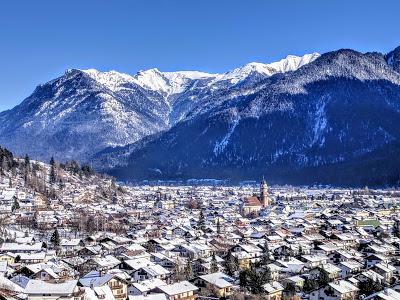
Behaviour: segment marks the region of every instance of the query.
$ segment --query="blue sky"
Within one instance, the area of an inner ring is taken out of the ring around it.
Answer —
[[[0,2],[0,111],[13,107],[31,94],[35,86],[59,76],[68,68],[94,68],[105,71],[111,69],[132,74],[142,69],[157,67],[162,71],[185,70],[199,70],[209,72],[223,72],[252,61],[271,62],[282,58],[289,54],[321,53],[341,48],[351,48],[361,51],[376,51],[387,52],[400,45],[399,15],[400,1],[316,0],[225,0],[125,0],[103,0],[33,1],[8,0]]]

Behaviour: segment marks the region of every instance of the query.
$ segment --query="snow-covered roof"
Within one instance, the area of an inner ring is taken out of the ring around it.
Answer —
[[[358,291],[358,288],[349,282],[344,280],[341,280],[336,283],[329,283],[329,286],[338,291],[339,293],[344,294]]]
[[[170,296],[188,292],[191,291],[195,291],[199,289],[194,285],[187,281],[182,281],[176,283],[159,287],[160,290],[166,294]]]
[[[77,285],[77,280],[68,281],[63,283],[49,283],[44,281],[38,280],[30,280],[26,286],[24,292],[29,295],[37,295],[48,294],[61,296],[65,295],[69,295],[74,292]]]
[[[219,288],[224,288],[232,286],[232,284],[234,281],[235,280],[231,277],[221,272],[215,272],[217,273],[213,273],[200,276],[199,277],[204,280],[218,287]]]

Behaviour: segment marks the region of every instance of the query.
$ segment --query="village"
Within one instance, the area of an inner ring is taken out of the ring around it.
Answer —
[[[107,176],[100,176],[83,167],[36,163],[27,158],[18,160],[17,168],[3,164],[0,180],[0,299],[128,299],[132,300],[199,299],[325,299],[400,299],[400,236],[399,209],[400,192],[395,190],[353,189],[341,189],[314,187],[269,186],[264,179],[260,183],[233,186],[213,185],[120,185]]]

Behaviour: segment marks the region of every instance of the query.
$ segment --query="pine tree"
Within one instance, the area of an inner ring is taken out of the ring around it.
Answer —
[[[231,251],[229,251],[226,257],[224,262],[225,272],[230,276],[235,276],[235,275],[239,268],[239,265],[237,259],[233,256]]]
[[[189,259],[188,259],[185,269],[184,273],[187,280],[192,279],[194,275],[192,267],[192,261]]]
[[[303,289],[305,292],[309,292],[314,290],[317,289],[318,286],[316,281],[309,278],[306,278],[304,282]]]
[[[216,258],[215,253],[213,253],[211,261],[210,269],[211,273],[214,273],[219,271],[219,269]]]
[[[321,268],[319,268],[319,276],[318,283],[320,287],[325,287],[331,280],[329,276],[329,274],[325,269]]]
[[[264,266],[268,264],[270,260],[270,252],[268,242],[269,241],[265,240],[263,248],[264,248],[264,249],[261,260],[260,264]]]
[[[26,154],[24,161],[25,167],[28,169],[30,169],[30,159],[28,155]]]
[[[303,249],[301,245],[299,245],[298,251],[298,255],[301,256],[305,253],[304,252]]]
[[[266,270],[262,271],[256,268],[255,264],[251,264],[249,270],[247,274],[248,278],[247,277],[248,286],[247,286],[251,293],[256,294],[260,294],[264,292],[264,290],[263,285],[267,283],[270,279],[270,272],[269,268],[266,268]]]
[[[205,219],[203,209],[201,209],[199,216],[198,227],[199,229],[204,230],[205,228]]]
[[[393,234],[397,237],[399,238],[400,236],[400,227],[399,220],[396,220],[393,227]]]
[[[247,269],[243,269],[245,270],[241,270],[239,274],[239,285],[243,288],[247,288],[249,283],[248,282],[248,276],[249,270]]]
[[[50,183],[52,183],[52,184],[56,182],[55,164],[55,161],[53,157],[51,157],[50,164]]]
[[[60,244],[60,238],[59,233],[57,229],[58,228],[56,228],[51,237],[50,241],[54,247],[55,248],[57,248]]]
[[[12,207],[12,212],[13,212],[18,209],[20,208],[20,206],[18,200],[16,196],[13,197],[14,201]]]
[[[289,282],[286,286],[284,291],[287,296],[292,297],[295,295],[296,291],[296,287],[295,283],[291,282]]]
[[[271,270],[267,265],[265,268],[264,266],[264,271],[262,273],[262,278],[263,282],[267,283],[271,281],[272,279]]]
[[[359,295],[364,295],[368,296],[383,289],[383,288],[380,282],[379,281],[369,278],[365,281],[361,281],[359,284]]]

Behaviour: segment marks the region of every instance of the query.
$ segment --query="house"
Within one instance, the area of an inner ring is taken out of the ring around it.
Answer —
[[[96,245],[98,246],[86,246],[83,248],[77,251],[76,254],[80,257],[89,257],[93,256],[98,255],[101,253],[101,249],[102,250],[100,245]]]
[[[5,261],[9,264],[7,265],[13,265],[15,262],[16,255],[12,253],[0,253],[0,261]]]
[[[305,267],[305,264],[301,261],[295,258],[291,257],[280,260],[277,260],[273,263],[282,268],[282,272],[284,272],[288,274],[297,274],[302,272]]]
[[[156,291],[159,291],[163,293],[167,296],[168,300],[182,299],[189,300],[195,300],[196,298],[196,293],[198,289],[196,286],[187,281],[183,281],[172,284],[163,286],[157,288]]]
[[[240,269],[246,269],[250,267],[250,264],[254,258],[248,253],[246,252],[232,252],[232,255],[237,261]]]
[[[234,253],[241,252],[243,252],[247,253],[250,258],[251,262],[254,262],[252,263],[259,261],[261,256],[263,252],[261,248],[257,247],[256,245],[250,244],[239,244],[235,246],[230,250]]]
[[[64,239],[62,240],[61,241],[60,246],[63,252],[67,253],[66,254],[70,253],[72,254],[80,248],[84,246],[84,244],[82,240],[80,239]]]
[[[338,249],[333,251],[328,255],[329,257],[330,262],[337,264],[337,263],[349,260],[353,258],[354,256],[353,254],[347,251]]]
[[[166,282],[162,280],[157,278],[153,278],[153,279],[144,280],[139,282],[135,282],[128,286],[128,294],[131,295],[138,295],[147,296],[151,293],[150,292],[161,286],[167,285],[167,283]]]
[[[129,300],[167,300],[167,296],[163,293],[158,293],[156,294],[150,294],[145,296],[141,295],[129,295]]]
[[[79,288],[77,284],[78,280],[74,280],[63,283],[49,283],[44,281],[38,280],[30,280],[27,284],[25,288],[24,292],[27,296],[27,300],[51,300],[63,298],[61,299],[66,300],[84,300],[84,289]]]
[[[57,264],[50,262],[44,263],[30,264],[26,265],[17,271],[17,273],[26,276],[30,278],[35,279],[41,280],[49,282],[59,282],[64,281],[73,276],[74,274],[73,270],[65,264],[61,263]]]
[[[324,264],[328,261],[329,258],[325,255],[304,255],[303,254],[302,259],[305,263],[305,266],[310,269],[318,267]]]
[[[98,300],[96,299],[109,300],[115,300],[115,298],[112,292],[112,291],[108,285],[103,285],[105,286],[89,287],[84,287],[85,293],[85,299],[91,299]]]
[[[400,299],[400,292],[397,291],[391,288],[387,288],[382,291],[380,291],[364,298],[364,300],[396,300]]]
[[[36,253],[16,253],[16,259],[19,258],[19,262],[25,264],[32,264],[45,262],[47,260],[46,257],[46,253],[44,252],[40,252]]]
[[[206,293],[208,292],[215,296],[220,297],[227,297],[232,294],[232,290],[234,279],[231,277],[221,272],[212,273],[200,276],[194,279],[194,283],[199,289],[199,293],[205,292]],[[206,294],[205,294],[205,296],[211,296]]]
[[[358,288],[349,282],[344,280],[339,280],[341,281],[329,283],[328,285],[310,293],[309,300],[318,300],[322,299],[327,300],[349,300],[358,299]]]
[[[86,268],[89,270],[94,270],[92,269],[98,270],[104,273],[107,271],[117,267],[121,262],[118,259],[111,255],[107,255],[104,257],[94,257],[89,260],[86,264]]]
[[[263,297],[263,299],[268,300],[281,300],[282,298],[282,293],[284,289],[284,288],[279,282],[275,281],[273,281],[273,282],[265,284],[263,286],[265,293],[265,294]]]
[[[306,280],[302,277],[298,275],[296,275],[284,279],[283,283],[285,287],[289,284],[293,284],[295,286],[299,287],[301,289],[303,288],[305,281]]]
[[[33,243],[27,243],[23,244],[15,243],[10,243],[6,242],[2,244],[0,248],[0,252],[23,253],[27,253],[38,252],[42,250],[42,244],[41,242]]]
[[[145,258],[139,258],[137,259],[131,259],[123,261],[120,265],[120,269],[124,270],[131,276],[133,280],[137,282],[156,278],[164,280],[168,279],[170,272],[166,269],[160,265],[156,264]]]
[[[371,254],[366,257],[366,264],[367,268],[371,267],[379,263],[388,263],[390,262],[390,258],[386,256],[378,254]]]
[[[271,274],[271,279],[275,281],[278,280],[279,277],[281,272],[282,272],[282,267],[276,265],[276,264],[271,263],[267,265],[270,270]]]
[[[384,277],[383,281],[388,284],[391,284],[394,279],[393,275],[396,270],[396,268],[390,264],[382,263],[377,263],[373,268],[374,271]]]
[[[130,274],[135,281],[140,281],[148,279],[152,279],[156,278],[164,280],[168,280],[170,273],[171,272],[159,265],[153,263],[142,267]]]
[[[128,282],[117,274],[106,274],[101,277],[100,272],[92,271],[84,276],[79,280],[79,284],[85,287],[89,287],[91,288],[107,286],[111,289],[112,294],[115,299],[126,299],[128,295]]]
[[[385,278],[381,275],[371,269],[369,269],[355,276],[356,279],[360,282],[364,282],[370,279],[374,281],[379,281],[377,282],[383,283]]]
[[[354,260],[347,260],[349,261],[344,261],[339,264],[338,267],[341,269],[340,274],[341,278],[344,279],[351,275],[359,273],[363,267],[364,266],[360,263]]]
[[[183,262],[185,260],[181,258],[182,262],[177,258],[175,257],[173,258],[157,252],[158,253],[151,253],[150,261],[160,265],[165,268],[169,270],[171,270],[185,266]]]

